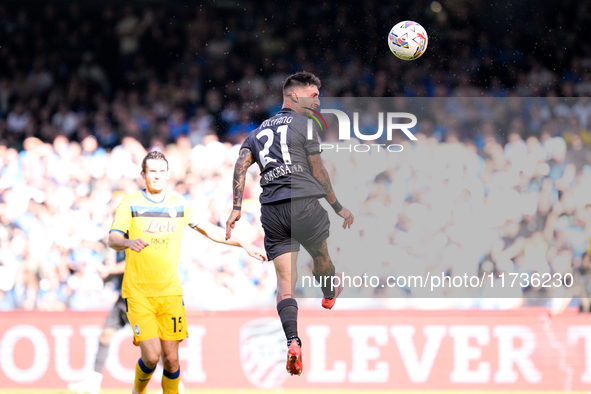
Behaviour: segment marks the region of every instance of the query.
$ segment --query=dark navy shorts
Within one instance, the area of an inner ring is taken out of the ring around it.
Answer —
[[[127,307],[126,300],[120,295],[107,317],[104,327],[107,328],[113,328],[117,330],[123,328],[128,322],[127,311]]]
[[[320,242],[328,238],[330,223],[328,214],[316,198],[302,198],[271,204],[263,204],[261,208],[261,220],[265,235],[265,247],[268,259],[271,260],[285,253],[296,252],[300,250],[300,244],[306,247]]]

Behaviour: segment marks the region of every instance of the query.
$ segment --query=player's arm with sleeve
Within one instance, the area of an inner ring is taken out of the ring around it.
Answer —
[[[126,239],[131,222],[131,212],[130,208],[126,202],[122,200],[116,211],[114,220],[108,236],[108,246],[117,251],[122,251],[128,248],[136,252],[140,252],[144,248],[149,245],[146,241],[141,238],[135,239]]]
[[[256,259],[266,261],[266,255],[264,251],[256,246],[240,239],[234,236],[227,237],[224,229],[209,222],[203,219],[202,216],[195,213],[192,208],[188,207],[187,210],[189,220],[188,225],[211,240],[215,242],[232,246],[236,246],[244,248],[250,256]]]
[[[318,135],[315,129],[314,130],[313,139],[305,139],[304,148],[307,154],[308,162],[312,175],[321,186],[326,193],[326,199],[338,215],[344,219],[343,228],[350,228],[354,221],[354,217],[350,211],[339,203],[332,187],[331,181],[328,172],[322,162],[320,153],[321,153]]]
[[[231,214],[226,223],[226,234],[225,239],[227,240],[231,239],[231,230],[235,227],[235,223],[241,218],[241,209],[246,179],[246,174],[248,169],[255,161],[253,154],[248,142],[249,138],[247,137],[239,152],[239,156],[236,162],[233,177],[233,209]]]

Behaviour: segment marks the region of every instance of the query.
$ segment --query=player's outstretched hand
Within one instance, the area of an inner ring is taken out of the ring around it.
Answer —
[[[241,217],[241,211],[239,210],[233,210],[231,214],[226,223],[226,240],[229,240],[231,237],[231,230],[234,229],[236,223]]]
[[[354,217],[353,214],[346,208],[344,207],[336,214],[345,219],[343,224],[343,228],[345,229],[350,228],[354,221]]]
[[[139,252],[150,244],[148,242],[141,238],[138,238],[133,240],[129,240],[128,244],[128,248],[136,252]]]
[[[251,244],[247,246],[246,245],[245,249],[250,256],[256,259],[263,261],[267,261],[267,259],[265,251],[258,247],[254,245]]]

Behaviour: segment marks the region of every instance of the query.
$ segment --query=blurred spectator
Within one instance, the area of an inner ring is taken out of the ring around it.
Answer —
[[[86,52],[82,57],[82,62],[78,69],[78,73],[79,77],[83,80],[87,80],[99,87],[104,95],[109,96],[111,92],[111,88],[110,83],[106,74],[102,67],[96,62],[95,57],[91,52]]]
[[[573,133],[571,139],[571,147],[567,151],[566,157],[567,161],[575,166],[575,171],[578,173],[582,171],[585,166],[591,165],[591,152],[588,148],[584,147],[580,134],[576,133]]]
[[[179,108],[175,108],[172,112],[169,122],[169,126],[170,140],[175,141],[181,136],[186,136],[189,132],[189,123],[186,119],[183,109]]]
[[[119,39],[119,52],[121,56],[121,72],[124,73],[129,70],[133,61],[133,56],[139,52],[140,48],[140,39],[153,20],[153,16],[151,12],[146,12],[142,21],[137,17],[131,4],[128,4],[123,7],[123,15],[116,25],[115,30]]]
[[[258,124],[252,121],[250,114],[246,111],[241,111],[239,117],[239,121],[231,126],[228,131],[227,136],[230,141],[237,143],[243,141],[250,132],[258,127]]]
[[[32,119],[30,112],[27,111],[23,102],[19,100],[15,105],[12,111],[8,113],[8,116],[6,122],[8,131],[11,133],[13,141],[19,138],[23,138],[25,130],[27,126]]]
[[[69,109],[69,107],[64,103],[59,104],[59,110],[53,115],[52,120],[52,124],[61,132],[68,137],[71,138],[77,129],[78,125],[78,119],[75,113]]]

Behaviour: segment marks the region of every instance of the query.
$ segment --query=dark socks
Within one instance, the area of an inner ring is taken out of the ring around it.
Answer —
[[[99,346],[95,361],[94,371],[102,374],[102,370],[106,359],[108,355],[108,351],[109,345],[105,345],[99,342]]]
[[[280,301],[277,305],[277,310],[282,323],[283,329],[285,333],[289,345],[293,339],[297,339],[298,343],[301,347],[301,343],[298,337],[297,328],[297,317],[298,309],[296,300],[292,298],[288,298]]]

